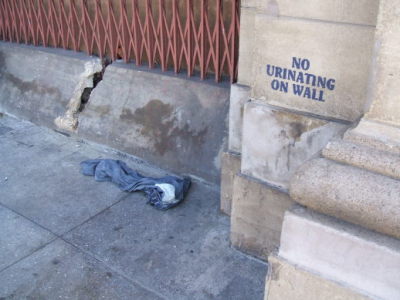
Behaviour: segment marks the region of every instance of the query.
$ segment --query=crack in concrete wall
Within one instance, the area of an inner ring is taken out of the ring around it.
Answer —
[[[67,110],[63,116],[58,117],[53,121],[58,128],[72,132],[75,132],[78,126],[79,122],[79,113],[82,112],[87,102],[89,101],[91,93],[98,83],[102,80],[105,70],[109,63],[108,61],[99,59],[86,62],[84,72],[80,75],[80,79],[67,106]]]

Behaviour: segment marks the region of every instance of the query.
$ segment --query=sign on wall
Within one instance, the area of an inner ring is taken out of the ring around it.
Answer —
[[[317,75],[312,73],[311,69],[311,62],[307,59],[293,57],[291,68],[288,68],[267,64],[266,71],[267,75],[273,78],[271,82],[271,89],[284,93],[291,93],[296,96],[316,101],[325,102],[325,92],[332,91],[335,89],[336,80],[335,79]]]

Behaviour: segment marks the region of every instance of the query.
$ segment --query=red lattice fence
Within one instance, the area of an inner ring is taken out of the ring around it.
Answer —
[[[121,58],[126,62],[133,62],[139,65],[147,62],[150,69],[158,66],[164,71],[172,69],[177,73],[185,69],[189,77],[198,72],[203,80],[210,73],[214,74],[216,81],[220,81],[223,75],[229,76],[232,83],[237,79],[237,71],[240,0],[0,0],[0,40],[82,51],[102,57],[106,56],[114,60]]]

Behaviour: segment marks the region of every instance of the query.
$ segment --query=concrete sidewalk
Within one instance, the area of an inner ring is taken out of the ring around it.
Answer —
[[[229,245],[229,219],[219,213],[219,192],[215,187],[195,181],[185,202],[176,208],[163,213],[146,204],[146,198],[140,193],[124,193],[111,183],[96,183],[93,178],[82,176],[79,172],[79,161],[91,158],[114,158],[124,160],[134,169],[151,176],[163,176],[165,172],[136,159],[108,148],[90,144],[26,122],[0,115],[0,299],[212,299],[234,299],[253,300],[262,299],[267,265],[235,251]]]

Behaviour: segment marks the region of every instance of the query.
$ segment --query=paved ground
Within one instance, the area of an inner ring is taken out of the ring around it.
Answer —
[[[186,201],[175,209],[163,213],[146,204],[144,196],[136,193],[132,194],[122,192],[110,183],[97,183],[92,178],[79,175],[79,162],[85,159],[102,157],[117,158],[126,161],[131,167],[151,176],[162,176],[164,172],[135,159],[107,148],[88,144],[73,137],[68,137],[47,129],[34,126],[30,123],[0,115],[0,299],[207,299],[236,299],[253,300],[262,299],[267,266],[261,262],[246,256],[229,247],[229,219],[218,212],[218,190],[203,183],[194,182]]]

